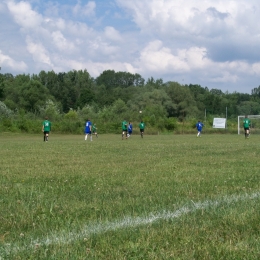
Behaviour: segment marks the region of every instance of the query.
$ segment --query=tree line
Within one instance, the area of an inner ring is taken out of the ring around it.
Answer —
[[[172,81],[165,82],[161,79],[150,78],[146,80],[140,75],[127,72],[116,72],[112,70],[106,70],[94,79],[86,70],[73,70],[68,72],[55,73],[54,71],[42,71],[38,74],[29,75],[21,74],[15,76],[8,73],[0,75],[0,113],[1,125],[0,130],[12,130],[12,128],[27,131],[34,128],[34,121],[39,121],[46,115],[57,122],[59,131],[72,132],[80,130],[85,119],[89,117],[100,124],[105,125],[103,131],[114,131],[120,128],[120,122],[124,119],[135,122],[139,121],[141,116],[151,128],[161,130],[173,130],[181,122],[185,120],[193,123],[199,118],[203,120],[205,109],[210,117],[226,117],[226,107],[228,118],[236,120],[238,114],[260,114],[260,86],[252,90],[250,94],[234,92],[234,93],[223,92],[218,89],[209,89],[196,84],[183,85]],[[29,126],[22,126],[26,121]],[[140,115],[139,110],[144,112]]]

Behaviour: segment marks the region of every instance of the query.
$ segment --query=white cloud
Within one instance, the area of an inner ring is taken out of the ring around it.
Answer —
[[[42,63],[48,65],[52,68],[53,66],[50,56],[48,52],[45,48],[41,43],[37,43],[33,41],[30,37],[27,37],[26,41],[27,43],[27,49],[29,53],[33,56],[33,60],[37,63]]]
[[[174,55],[171,50],[171,49],[164,47],[162,41],[153,41],[148,44],[141,52],[138,71],[142,74],[143,73],[152,75],[157,74],[165,75],[174,74],[182,74],[184,75],[188,73],[197,74],[196,78],[203,81],[224,83],[230,82],[235,83],[239,81],[242,76],[254,74],[259,75],[260,73],[260,62],[252,64],[244,61],[216,62],[208,58],[208,53],[206,48],[200,48],[194,47],[187,49],[178,49]]]
[[[70,20],[65,22],[67,23],[65,24],[67,33],[71,35],[71,37],[75,37],[75,36],[83,38],[87,37],[88,38],[92,38],[95,33],[93,29],[89,27],[88,26],[88,25],[81,22],[77,22],[71,21]]]
[[[128,11],[133,18],[133,20],[140,29],[142,33],[152,35],[155,37],[162,37],[166,40],[186,40],[186,44],[191,42],[199,44],[202,40],[209,42],[215,39],[224,41],[230,37],[237,45],[239,38],[241,42],[241,36],[251,34],[256,34],[260,29],[260,24],[256,22],[260,14],[259,2],[256,0],[249,1],[245,0],[236,1],[208,0],[202,1],[184,0],[141,0],[143,1],[135,0],[130,1],[120,0],[116,0],[120,5]]]
[[[10,12],[13,16],[18,25],[19,25],[24,28],[33,29],[37,28],[41,24],[42,20],[42,16],[36,12],[32,10],[31,6],[28,2],[24,2],[22,1],[18,3],[16,3],[12,1],[11,1],[7,3],[8,8]]]
[[[81,4],[81,0],[80,2],[79,0],[75,7],[74,5],[73,11],[74,15],[92,16],[95,16],[95,12],[96,4],[94,1],[89,1],[86,5],[82,6]]]
[[[60,31],[56,31],[52,33],[52,36],[54,44],[56,45],[59,50],[64,51],[70,52],[74,50],[75,49],[74,44],[69,42],[63,35]]]
[[[257,21],[260,14],[260,2],[256,0],[249,1],[243,0],[236,1],[208,0],[203,1],[185,0],[163,0],[159,1],[155,0],[145,0],[141,1],[137,0],[128,1],[122,0],[115,0],[131,17],[140,30],[139,38],[143,39],[147,38],[148,42],[142,50],[140,56],[140,62],[143,66],[141,70],[145,75],[154,73],[169,78],[170,73],[173,76],[182,73],[184,75],[188,73],[193,76],[194,81],[205,82],[216,82],[228,84],[228,82],[234,82],[238,83],[253,74],[256,76],[259,70],[259,66],[260,54],[256,51],[260,43],[260,39],[259,35],[260,25]],[[156,45],[160,41],[160,46]],[[151,46],[156,46],[155,50]]]
[[[116,55],[118,51],[118,47],[116,46],[111,45],[105,42],[100,42],[100,45],[98,47],[99,52],[102,54],[107,56]]]
[[[194,70],[200,70],[208,68],[214,64],[207,56],[207,52],[206,48],[202,48],[194,47],[187,49],[180,49],[176,50],[176,54],[173,53],[171,49],[163,46],[163,42],[157,40],[149,43],[141,52],[140,64],[145,68],[141,70],[145,70],[147,69],[151,71],[151,72],[156,71],[162,73],[185,73]]]
[[[108,26],[106,28],[105,26],[105,31],[104,31],[106,38],[114,41],[122,41],[122,38],[120,34],[114,27]]]
[[[3,54],[1,50],[0,51],[0,67],[6,67],[16,72],[25,72],[28,68],[26,64],[22,61],[15,61],[14,59],[7,55]]]
[[[60,18],[53,18],[47,17],[44,19],[44,23],[46,27],[46,29],[53,30],[62,30],[60,31],[66,30],[66,21],[64,19]]]
[[[254,63],[252,66],[252,73],[257,75],[258,77],[260,74],[260,62],[256,62],[258,63]]]
[[[192,0],[114,0],[101,2],[93,1],[79,1],[74,5],[69,5],[69,1],[15,0],[6,0],[0,2],[0,22],[2,26],[0,38],[1,60],[10,73],[17,72],[14,67],[23,69],[27,66],[27,73],[38,73],[40,69],[63,71],[74,69],[86,69],[95,77],[107,69],[139,73],[146,78],[151,76],[171,80],[186,78],[192,83],[210,87],[211,82],[224,88],[229,88],[232,82],[237,89],[247,81],[252,83],[247,85],[259,84],[260,66],[260,54],[258,50],[260,43],[260,25],[258,21],[260,14],[260,2],[256,0],[241,0],[235,1],[213,0],[196,1]]]
[[[212,82],[220,83],[229,82],[236,83],[239,79],[240,78],[236,75],[232,74],[231,73],[227,71],[223,71],[219,76],[212,76],[209,81]]]
[[[183,58],[181,58],[172,54],[170,49],[165,47],[164,47],[162,42],[157,40],[157,41],[150,42],[141,52],[140,59],[140,63],[141,71],[149,70],[151,74],[153,72],[163,71],[166,73],[172,71],[174,68],[175,72],[184,72],[189,70],[189,67]]]

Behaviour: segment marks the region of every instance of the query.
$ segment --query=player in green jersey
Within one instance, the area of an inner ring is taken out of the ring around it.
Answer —
[[[97,128],[95,123],[92,127],[92,134],[96,135],[96,136],[98,139]]]
[[[45,141],[47,142],[49,137],[49,133],[51,130],[51,123],[48,119],[48,117],[45,117],[45,119],[42,123],[42,131],[44,134],[44,143]]]
[[[122,141],[124,138],[124,134],[127,140],[127,124],[128,124],[126,120],[124,119],[122,123]]]
[[[139,125],[140,132],[142,139],[143,137],[145,126],[145,124],[142,120]]]
[[[251,123],[250,120],[247,115],[245,115],[245,119],[243,120],[243,124],[245,132],[245,138],[249,138],[249,132]]]

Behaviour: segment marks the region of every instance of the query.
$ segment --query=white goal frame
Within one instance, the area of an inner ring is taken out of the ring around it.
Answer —
[[[245,115],[241,115],[239,116],[238,117],[238,136],[240,133],[240,120],[245,118]],[[246,116],[250,119],[250,118],[253,119],[260,119],[260,115],[250,115]]]

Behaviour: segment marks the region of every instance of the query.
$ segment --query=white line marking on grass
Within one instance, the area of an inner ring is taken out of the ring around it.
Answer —
[[[16,252],[17,253],[22,251],[34,249],[41,246],[46,246],[58,244],[61,245],[68,244],[75,241],[80,240],[95,234],[102,234],[108,231],[113,231],[126,228],[134,228],[138,226],[150,224],[154,223],[161,220],[167,220],[176,219],[186,214],[194,212],[197,210],[205,209],[216,208],[222,205],[225,206],[229,205],[234,202],[257,199],[260,197],[260,192],[250,194],[226,196],[219,200],[214,201],[210,200],[202,202],[195,202],[191,201],[190,205],[184,206],[179,209],[175,211],[165,211],[157,213],[151,213],[146,216],[142,217],[126,217],[121,220],[117,220],[112,222],[96,223],[89,224],[81,228],[80,232],[75,231],[65,232],[67,231],[55,232],[43,239],[32,240],[28,244],[23,246],[19,246],[18,243],[12,245],[8,244],[4,244],[3,246],[0,246],[0,254],[5,251],[5,253],[12,252]]]

